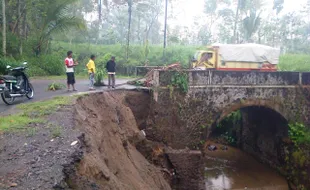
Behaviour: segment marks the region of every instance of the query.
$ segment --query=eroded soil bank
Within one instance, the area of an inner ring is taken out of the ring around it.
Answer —
[[[171,166],[164,152],[165,147],[160,143],[156,143],[146,140],[144,134],[139,128],[143,128],[147,116],[150,96],[146,92],[128,91],[114,91],[88,95],[77,99],[74,105],[61,106],[58,111],[46,117],[46,122],[41,124],[32,124],[28,126],[29,130],[1,134],[0,143],[0,189],[30,190],[34,189],[41,190],[67,190],[71,189],[80,190],[171,190],[170,184],[172,173]]]
[[[126,105],[130,105],[135,108],[136,112],[143,118],[143,113],[148,111],[146,110],[142,111],[149,102],[143,103],[142,99],[148,97],[138,92],[125,92],[117,91],[115,92],[106,92],[97,94],[93,94],[83,98],[79,98],[75,107],[76,112],[77,126],[83,133],[81,140],[83,156],[80,161],[76,163],[76,167],[72,167],[68,174],[67,181],[71,188],[84,190],[91,189],[106,189],[125,190],[123,189],[142,190],[150,189],[167,190],[171,189],[169,183],[163,178],[163,173],[160,169],[149,163],[146,159],[135,147],[138,143],[146,139],[140,130],[132,110]]]

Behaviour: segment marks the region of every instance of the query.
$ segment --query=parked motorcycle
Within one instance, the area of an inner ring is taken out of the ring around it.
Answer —
[[[29,80],[28,76],[25,73],[27,62],[24,62],[22,66],[14,68],[11,68],[11,66],[7,66],[7,69],[9,69],[9,71],[8,75],[2,76],[0,76],[0,91],[2,100],[8,105],[9,105],[13,104],[16,98],[25,96],[29,99],[32,99],[34,96],[34,89],[32,85]]]

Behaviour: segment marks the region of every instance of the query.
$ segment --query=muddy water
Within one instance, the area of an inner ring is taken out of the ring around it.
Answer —
[[[206,157],[205,178],[206,190],[234,190],[249,189],[276,190],[289,190],[287,183],[284,177],[280,176],[277,172],[262,164],[255,160],[254,158],[238,149],[230,147],[229,146],[227,151],[221,150],[222,145],[216,145],[219,149],[215,151],[210,151],[206,150]]]

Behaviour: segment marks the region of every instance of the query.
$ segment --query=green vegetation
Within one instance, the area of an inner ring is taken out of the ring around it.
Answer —
[[[39,118],[35,118],[29,117],[25,115],[21,114],[16,114],[18,115],[2,116],[0,119],[0,131],[12,131],[16,130],[23,129],[28,125],[31,123],[39,123],[43,122],[43,120]]]
[[[62,127],[58,126],[56,126],[52,125],[51,128],[51,130],[52,138],[56,138],[61,137],[62,131]]]
[[[66,96],[64,97],[56,97],[52,99],[40,102],[22,104],[17,106],[18,110],[20,111],[15,114],[6,116],[4,116],[0,117],[0,131],[12,131],[16,130],[25,129],[29,124],[34,123],[43,123],[44,121],[44,116],[51,114],[59,109],[59,107],[70,104],[71,100],[72,102],[72,97],[68,97]],[[35,131],[28,131],[28,133],[32,133]]]
[[[53,82],[53,83],[48,86],[48,90],[51,91],[53,91],[60,90],[66,87],[64,84],[60,83]]]
[[[309,72],[310,70],[310,55],[302,54],[288,54],[280,56],[280,60],[279,69],[282,71],[294,71],[305,72]]]
[[[72,97],[66,96],[62,96],[64,97],[56,97],[52,99],[44,101],[31,103],[18,105],[17,108],[18,108],[23,111],[23,115],[25,115],[29,117],[38,117],[48,115],[54,112],[61,106],[67,105],[72,101]]]
[[[174,87],[178,88],[182,91],[180,92],[187,93],[188,91],[188,87],[189,89],[188,82],[188,76],[186,72],[177,71],[174,73],[173,74],[171,78],[171,86]]]
[[[308,170],[310,162],[309,163],[310,147],[310,130],[304,125],[300,123],[290,123],[289,126],[289,137],[291,142],[285,145],[286,152],[285,159],[286,165],[285,169],[289,180],[293,182],[299,189],[308,189],[304,187],[307,183],[309,186],[309,174]]]
[[[158,19],[164,16],[164,0],[136,1],[127,1],[107,0],[101,5],[96,1],[74,0],[56,0],[52,1],[34,0],[7,0],[2,4],[4,12],[1,22],[2,34],[0,38],[2,42],[0,62],[0,74],[5,74],[5,65],[17,66],[26,60],[29,64],[28,75],[33,76],[64,76],[64,59],[68,50],[72,50],[74,54],[74,59],[79,61],[79,65],[75,69],[77,74],[82,74],[84,79],[88,76],[85,66],[89,59],[91,54],[95,54],[97,58],[96,63],[99,70],[105,70],[104,66],[112,55],[116,56],[118,75],[131,76],[135,74],[135,66],[151,65],[149,66],[161,66],[177,62],[181,63],[184,68],[188,68],[189,61],[197,49],[203,49],[207,45],[218,43],[238,43],[253,42],[281,48],[283,53],[290,53],[281,56],[279,67],[281,71],[310,71],[309,54],[309,36],[308,31],[309,21],[303,21],[310,11],[310,4],[304,4],[304,10],[284,14],[269,18],[262,18],[259,13],[264,12],[266,5],[259,2],[253,3],[252,1],[242,0],[237,2],[230,0],[219,2],[212,0],[205,0],[203,12],[204,16],[198,17],[189,25],[168,26],[169,32],[168,38],[162,34],[163,23]],[[108,17],[94,18],[85,21],[86,16],[97,11],[99,6],[101,11],[98,15],[109,15]],[[283,1],[274,1],[274,9],[279,13],[283,10]],[[179,22],[180,17],[169,11],[172,20]],[[179,6],[178,1],[170,1],[171,6]],[[168,45],[164,52],[163,41],[167,41]],[[212,25],[217,25],[219,29],[214,30]]]
[[[27,129],[27,137],[32,137],[37,133],[37,129],[33,127],[31,127]]]
[[[26,128],[29,124],[34,123],[44,123],[44,116],[51,114],[56,111],[61,106],[67,105],[70,104],[71,100],[72,97],[55,97],[55,98],[48,100],[40,102],[30,103],[18,105],[17,108],[20,110],[16,114],[5,116],[0,117],[0,132],[12,131],[19,130],[23,130],[27,129],[26,132],[28,137],[34,136],[36,132],[36,128],[30,128],[28,129]],[[53,136],[59,133],[59,129],[53,129],[52,132]]]
[[[289,137],[291,140],[295,145],[296,146],[304,145],[306,144],[310,145],[310,130],[304,125],[300,123],[291,123],[293,124],[289,124]]]
[[[230,145],[235,146],[237,145],[237,133],[241,126],[242,117],[240,109],[239,111],[233,112],[226,117],[217,125],[215,130],[214,133],[217,136],[219,136],[219,139]]]
[[[35,76],[34,78],[39,79],[62,80],[66,78],[65,75],[64,65],[63,61],[65,57],[65,52],[69,49],[73,49],[74,57],[79,60],[79,64],[75,69],[77,74],[76,78],[81,79],[87,79],[87,74],[86,65],[89,59],[89,54],[94,53],[97,57],[96,64],[98,72],[99,71],[105,72],[105,64],[109,59],[111,55],[115,55],[117,60],[117,71],[118,77],[126,77],[135,75],[135,66],[140,66],[144,65],[144,57],[139,54],[141,50],[142,46],[131,46],[133,53],[131,54],[129,62],[126,61],[123,52],[123,47],[120,45],[104,45],[70,44],[63,42],[52,42],[52,54],[48,55],[43,55],[35,57],[25,58],[22,60],[11,58],[0,58],[0,73],[4,73],[6,65],[18,66],[25,60],[27,60],[29,69],[27,71],[28,75]],[[184,68],[188,68],[190,58],[199,47],[177,46],[172,46],[167,49],[167,55],[166,62],[162,62],[163,58],[161,52],[162,48],[158,46],[149,46],[148,63],[149,66],[162,66],[180,61]],[[310,71],[310,56],[302,54],[288,54],[280,56],[279,71],[298,71],[303,72]]]
[[[93,85],[98,86],[102,86],[104,85],[103,80],[107,75],[107,72],[106,71],[102,69],[98,69],[95,75],[95,84]]]

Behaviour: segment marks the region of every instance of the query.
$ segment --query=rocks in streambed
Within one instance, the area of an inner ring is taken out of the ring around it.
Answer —
[[[219,151],[217,150],[226,151],[228,150],[228,146],[215,142],[211,141],[207,141],[205,144],[205,150],[213,152],[214,151]]]
[[[215,145],[209,145],[208,148],[209,151],[214,151],[218,150],[217,146]],[[224,151],[227,151],[228,149],[228,147],[226,146],[221,146],[221,148],[220,149]]]
[[[216,151],[217,149],[218,148],[214,145],[209,145],[208,148],[209,151]]]
[[[228,149],[228,147],[227,146],[223,146],[222,145],[221,150],[227,151]]]

